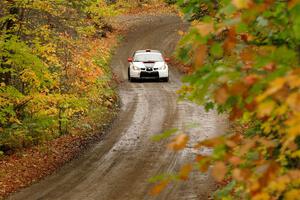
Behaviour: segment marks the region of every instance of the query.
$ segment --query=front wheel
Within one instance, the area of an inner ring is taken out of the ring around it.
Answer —
[[[169,77],[167,77],[165,78],[160,79],[164,82],[169,82]]]
[[[132,82],[132,79],[130,75],[130,69],[128,67],[128,81],[131,82]]]

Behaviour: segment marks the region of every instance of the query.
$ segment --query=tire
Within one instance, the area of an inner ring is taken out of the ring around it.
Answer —
[[[130,69],[128,67],[128,81],[131,82],[132,82],[132,78],[130,76]]]
[[[169,82],[169,77],[165,77],[167,78],[162,78],[162,81],[165,82]]]

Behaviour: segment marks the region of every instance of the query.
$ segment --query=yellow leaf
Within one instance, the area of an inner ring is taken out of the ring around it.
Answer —
[[[181,37],[182,36],[184,35],[184,32],[181,30],[179,30],[178,33]]]
[[[271,95],[278,91],[283,87],[286,82],[286,79],[282,77],[281,77],[279,78],[278,78],[271,82],[271,83],[268,90],[265,92],[269,95]]]
[[[298,75],[292,74],[288,76],[287,79],[288,85],[293,89],[297,87],[300,87],[300,76]]]
[[[296,92],[288,96],[287,101],[286,101],[289,106],[290,107],[292,111],[296,112],[300,112],[300,93],[296,93]]]
[[[292,138],[292,137],[296,137],[296,136],[300,135],[300,124],[299,124],[292,126],[288,128],[288,136]]]
[[[227,170],[226,165],[225,166],[224,162],[219,161],[215,163],[212,170],[212,174],[213,176],[216,180],[217,181],[222,181],[224,178],[226,174]]]
[[[268,188],[273,192],[273,191],[282,192],[285,190],[288,185],[288,184],[291,180],[287,175],[283,175],[285,176],[282,176],[276,179],[269,184]]]
[[[273,110],[275,106],[276,105],[274,101],[268,101],[264,102],[258,105],[257,112],[258,117],[263,118],[261,117],[269,116]]]
[[[257,194],[251,199],[256,200],[267,200],[271,199],[270,195],[267,193],[264,192],[262,193]]]
[[[288,106],[284,104],[285,105],[282,105],[276,108],[277,109],[273,112],[277,115],[280,116],[280,115],[284,115],[287,111],[288,110]]]
[[[285,194],[284,198],[285,197],[284,199],[287,200],[299,200],[300,196],[300,189],[293,189],[289,191]]]
[[[252,2],[251,0],[232,0],[232,3],[236,8],[241,9],[245,9],[249,8]]]

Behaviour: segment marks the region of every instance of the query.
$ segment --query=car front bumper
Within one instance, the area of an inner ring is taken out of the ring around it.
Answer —
[[[157,70],[153,71],[137,70],[131,70],[130,72],[130,76],[131,78],[140,79],[152,79],[167,78],[169,77],[169,73],[168,70]]]

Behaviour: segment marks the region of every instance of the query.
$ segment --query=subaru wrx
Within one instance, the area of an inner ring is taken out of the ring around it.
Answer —
[[[157,50],[152,50],[149,49],[145,50],[139,50],[134,52],[133,57],[129,57],[128,60],[129,64],[128,71],[128,80],[131,81],[136,80],[151,79],[155,79],[162,80],[166,82],[168,82],[169,78],[169,72],[168,65],[167,63],[171,60],[168,58],[164,58],[161,52]]]

